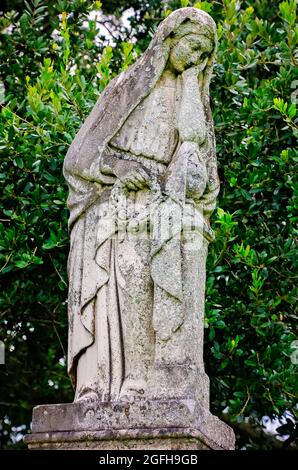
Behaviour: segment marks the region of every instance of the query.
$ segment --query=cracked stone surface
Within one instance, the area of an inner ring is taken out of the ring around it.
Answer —
[[[203,351],[206,260],[209,243],[214,237],[209,221],[219,192],[213,123],[209,102],[209,87],[216,50],[216,25],[208,14],[196,8],[183,8],[170,14],[159,26],[150,45],[141,58],[109,83],[69,148],[64,163],[64,175],[69,186],[68,206],[69,210],[70,247],[68,267],[69,285],[68,308],[69,322],[68,369],[75,391],[74,402],[69,404],[44,405],[34,408],[32,434],[25,439],[30,448],[165,449],[234,449],[234,431],[209,412],[209,379],[204,370]]]

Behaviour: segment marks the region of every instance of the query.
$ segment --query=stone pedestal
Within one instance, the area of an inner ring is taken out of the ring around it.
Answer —
[[[90,400],[84,400],[69,404],[43,405],[34,408],[33,413],[32,434],[26,436],[25,441],[30,449],[52,449],[135,450],[234,450],[234,434],[232,429],[193,400],[151,400],[139,399],[130,401],[108,402],[98,402]]]

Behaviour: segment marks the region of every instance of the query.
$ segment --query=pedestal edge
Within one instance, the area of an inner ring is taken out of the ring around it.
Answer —
[[[32,449],[45,448],[56,448],[57,444],[62,450],[65,443],[65,448],[70,448],[70,444],[74,445],[77,443],[86,443],[86,447],[92,442],[113,441],[117,442],[120,449],[119,442],[128,440],[133,441],[147,441],[154,440],[157,444],[162,441],[177,440],[177,443],[182,440],[196,441],[202,445],[197,448],[202,448],[216,450],[234,450],[234,438],[232,430],[229,436],[225,436],[225,444],[221,444],[217,443],[199,429],[189,428],[158,428],[154,429],[142,428],[137,429],[127,429],[91,431],[90,430],[80,431],[69,431],[47,432],[27,434],[24,439],[25,443]]]

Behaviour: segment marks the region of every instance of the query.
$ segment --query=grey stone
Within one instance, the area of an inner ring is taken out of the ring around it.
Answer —
[[[169,449],[187,448],[192,449],[223,449],[230,450],[234,448],[234,434],[231,428],[200,406],[196,400],[163,400],[151,401],[144,399],[135,399],[128,402],[111,402],[99,403],[90,399],[69,404],[51,405],[42,405],[35,408],[33,414],[33,425],[32,434],[26,437],[26,441],[30,448],[79,448],[90,447],[100,449],[116,448],[121,449],[129,448],[164,449],[164,444],[169,445]],[[108,447],[113,443],[113,447]]]
[[[148,49],[138,61],[110,82],[69,148],[64,164],[64,174],[69,186],[68,206],[70,211],[69,225],[71,241],[68,264],[69,286],[68,306],[69,324],[68,368],[75,390],[74,404],[38,406],[33,413],[33,434],[26,439],[30,448],[141,448],[197,448],[232,449],[234,445],[233,431],[209,412],[209,380],[204,370],[203,349],[206,260],[208,245],[214,236],[209,223],[219,189],[212,116],[209,103],[209,87],[216,50],[216,25],[208,14],[195,8],[183,8],[174,12],[160,24]]]

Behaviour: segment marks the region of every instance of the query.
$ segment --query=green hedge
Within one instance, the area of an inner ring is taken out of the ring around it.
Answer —
[[[297,384],[296,355],[293,345],[295,337],[297,291],[295,285],[295,246],[297,211],[297,150],[295,146],[297,134],[296,102],[298,95],[295,49],[298,41],[295,0],[269,2],[262,0],[237,2],[233,0],[193,2],[183,0],[181,6],[195,5],[211,13],[218,25],[219,43],[218,57],[211,88],[212,106],[215,122],[221,191],[212,224],[216,231],[216,241],[209,247],[207,288],[205,361],[211,384],[211,409],[218,416],[228,407],[226,419],[236,427],[240,448],[244,443],[247,448],[265,448],[267,444],[240,431],[239,424],[244,418],[280,415],[287,409],[295,413]],[[36,0],[29,2],[4,2],[4,15],[0,20],[0,72],[2,101],[0,119],[1,186],[0,265],[2,283],[0,297],[0,337],[6,345],[6,366],[1,366],[0,443],[8,448],[29,425],[33,406],[40,403],[63,402],[72,400],[72,390],[66,373],[67,323],[66,310],[67,288],[66,266],[68,245],[66,198],[67,189],[62,176],[63,157],[76,132],[110,78],[129,65],[146,47],[155,28],[165,15],[181,5],[176,1],[164,2],[146,1],[114,2],[117,16],[130,6],[134,6],[138,14],[130,20],[131,28],[121,29],[108,22],[104,27],[114,29],[111,44],[98,36],[98,24],[88,18],[89,11],[97,9],[108,13],[112,2],[61,1],[51,2]]]

